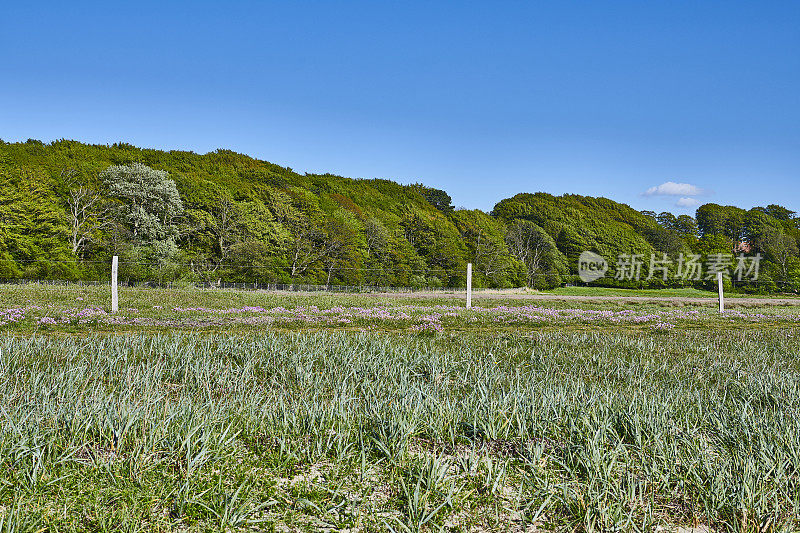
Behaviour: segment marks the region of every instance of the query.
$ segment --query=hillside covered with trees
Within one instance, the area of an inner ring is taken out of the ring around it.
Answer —
[[[473,262],[476,287],[550,287],[577,280],[577,257],[586,249],[609,258],[611,271],[602,283],[623,286],[661,286],[702,285],[710,282],[654,278],[644,283],[613,279],[618,254],[662,255],[733,254],[743,248],[764,255],[759,284],[747,286],[753,291],[796,290],[800,276],[800,222],[790,210],[776,205],[748,210],[709,204],[699,207],[696,217],[640,212],[612,200],[574,195],[520,194],[498,203],[492,213],[454,208],[448,193],[419,184],[405,185],[382,179],[357,180],[333,175],[305,174],[223,149],[203,155],[190,152],[142,149],[126,144],[90,145],[64,140],[47,144],[33,140],[23,143],[0,143],[0,278],[105,279],[112,255],[119,255],[123,281],[234,281],[396,286],[463,286],[467,262]]]

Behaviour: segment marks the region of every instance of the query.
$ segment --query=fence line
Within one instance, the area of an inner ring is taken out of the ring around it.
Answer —
[[[466,286],[454,287],[442,287],[424,286],[420,287],[402,286],[362,285],[317,284],[264,282],[186,281],[171,281],[167,282],[151,281],[139,281],[119,280],[118,285],[126,287],[179,288],[212,288],[294,291],[301,291],[291,287],[307,287],[310,292],[318,291],[347,292],[343,289],[368,292],[466,292]],[[56,286],[109,286],[111,281],[16,278],[0,278],[0,284],[17,285],[34,284]],[[765,283],[780,285],[792,283],[780,280],[730,280],[733,286],[739,288],[749,285],[754,285]],[[592,283],[563,283],[562,286],[568,287],[626,288]],[[477,288],[473,286],[473,291],[489,291],[520,290],[526,287],[500,288]],[[692,284],[681,287],[665,287],[665,289],[678,288],[691,288]],[[716,280],[704,280],[711,283]],[[641,289],[652,290],[645,287]]]
[[[467,291],[467,287],[409,287],[366,285],[324,285],[320,284],[245,282],[135,282],[119,280],[117,285],[128,288],[152,288],[173,289],[177,288],[211,290],[229,289],[244,290],[260,290],[276,292],[321,292],[344,293],[424,293],[463,294]],[[110,281],[85,281],[22,279],[0,279],[0,284],[17,285],[26,285],[95,287],[104,286],[110,286]],[[478,288],[473,288],[472,292],[491,291],[501,291],[506,289]],[[518,290],[522,288],[515,288],[509,290]]]
[[[362,283],[355,285],[291,283],[273,281],[267,282],[236,282],[217,280],[190,281],[186,280],[172,281],[132,281],[128,279],[118,280],[118,265],[150,265],[150,263],[119,261],[118,256],[113,256],[110,275],[111,281],[48,279],[12,278],[0,279],[0,284],[35,284],[57,286],[111,286],[112,298],[112,309],[116,311],[117,287],[145,288],[224,289],[277,291],[290,292],[369,293],[423,293],[448,295],[465,294],[467,307],[471,305],[472,264],[468,263],[466,269],[466,286],[396,286]],[[782,280],[737,280],[729,277],[732,287],[741,289],[748,286],[758,286],[761,282],[784,287],[792,283]],[[391,272],[407,274],[414,272],[414,269],[405,269],[337,268],[337,270],[379,271],[386,274]],[[579,286],[586,286],[637,289],[602,283],[580,283]],[[525,277],[553,276],[553,272],[536,272]],[[722,292],[723,278],[719,276],[720,305],[722,309]],[[679,287],[689,287],[696,286],[698,281],[711,281],[710,280],[692,280],[687,284]],[[475,291],[501,291],[504,289],[486,288]],[[432,274],[439,269],[433,268],[426,270],[427,274]],[[193,269],[200,265],[192,263],[181,263],[186,266],[191,265]],[[41,262],[58,264],[64,262],[56,260]],[[265,265],[249,265],[245,268],[253,268]],[[657,288],[641,286],[638,289]],[[518,287],[511,290],[519,290],[525,287]],[[101,261],[88,261],[93,264]],[[677,287],[659,287],[663,288],[679,288]],[[563,286],[571,286],[569,282]],[[636,283],[642,283],[637,278]]]

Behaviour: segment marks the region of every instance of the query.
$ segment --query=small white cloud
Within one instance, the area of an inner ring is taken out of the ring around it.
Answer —
[[[683,197],[676,201],[676,207],[685,207],[685,208],[698,206],[700,203],[700,201],[694,198],[687,197]]]
[[[670,181],[657,186],[649,188],[643,195],[648,196],[695,196],[704,194],[704,190],[694,185],[686,183],[678,183]]]

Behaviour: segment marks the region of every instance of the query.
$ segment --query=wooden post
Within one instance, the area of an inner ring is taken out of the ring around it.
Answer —
[[[466,294],[466,308],[472,308],[472,263],[468,263],[467,268]]]
[[[719,302],[719,312],[724,314],[725,309],[724,305],[723,282],[723,273],[718,271],[717,278],[718,282]]]
[[[118,256],[114,255],[112,259],[111,284],[112,313],[118,313]]]

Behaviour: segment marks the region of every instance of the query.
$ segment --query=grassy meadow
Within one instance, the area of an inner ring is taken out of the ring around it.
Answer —
[[[477,309],[464,310],[462,300],[330,295],[281,295],[242,291],[122,289],[119,314],[109,315],[107,289],[94,287],[1,286],[0,297],[0,531],[673,531],[685,526],[721,531],[790,531],[800,529],[800,378],[798,308],[783,306],[737,308],[720,317],[712,307],[670,303],[476,301]]]
[[[718,294],[715,292],[690,287],[684,288],[650,289],[632,289],[586,286],[571,286],[567,287],[560,287],[541,292],[548,294],[571,296],[621,296],[628,297],[632,296],[673,297],[708,298],[717,298]],[[725,295],[741,297],[746,295],[737,293],[725,293]]]

